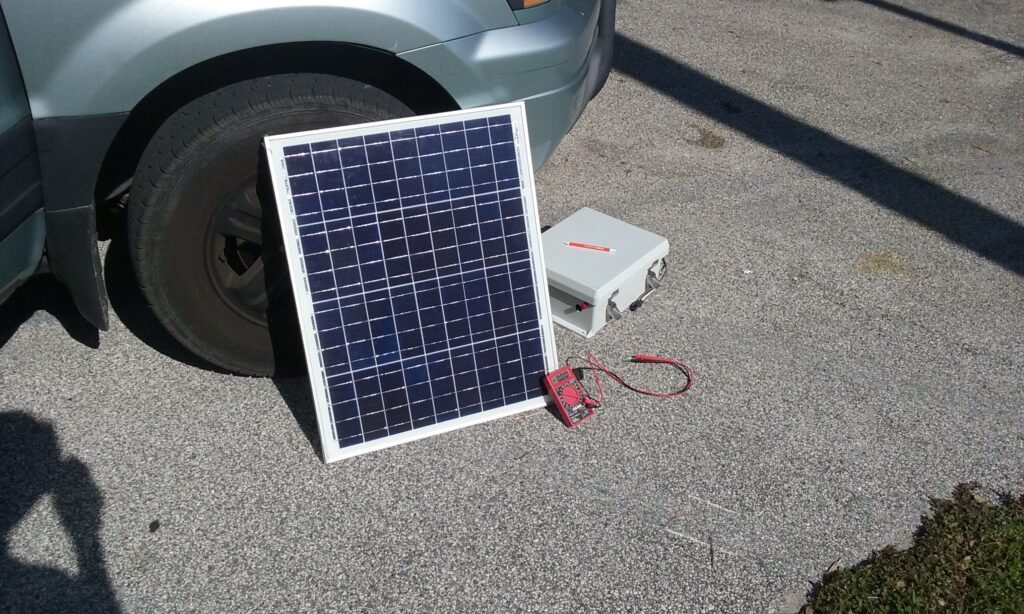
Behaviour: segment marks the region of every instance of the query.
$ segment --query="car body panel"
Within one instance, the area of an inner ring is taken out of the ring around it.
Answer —
[[[543,19],[523,19],[524,24],[518,27],[494,30],[403,53],[399,56],[437,79],[442,87],[464,108],[523,99],[526,103],[534,164],[538,168],[545,162],[575,122],[594,93],[600,56],[611,53],[612,32],[602,37],[598,25],[602,12],[614,17],[614,1],[576,0],[555,0],[551,4],[519,13],[543,12]]]
[[[0,302],[6,300],[12,292],[36,271],[43,253],[46,235],[46,228],[43,211],[39,208],[0,241]]]
[[[31,117],[21,75],[2,12],[0,12],[0,300],[4,299],[14,287],[33,273],[39,264],[42,255],[45,230],[41,208],[42,204],[41,179],[38,165]]]
[[[3,13],[0,11],[0,134],[5,133],[30,115],[29,107],[25,94],[22,78],[17,59],[9,37]]]
[[[36,0],[3,0],[3,5],[20,59],[33,115],[38,118],[117,113],[130,110],[155,87],[184,69],[210,59],[241,50],[289,42],[334,41],[367,46],[396,53],[518,23],[504,0],[380,0],[370,3],[360,0],[210,0],[168,3],[164,0],[91,0],[87,2],[40,2]]]

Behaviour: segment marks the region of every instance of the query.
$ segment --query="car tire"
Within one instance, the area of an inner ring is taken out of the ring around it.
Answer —
[[[158,131],[143,154],[134,179],[127,208],[129,254],[142,291],[159,321],[183,346],[205,361],[231,372],[263,376],[302,369],[300,342],[283,254],[272,196],[257,184],[261,141],[263,136],[412,115],[412,110],[385,92],[349,79],[317,74],[292,74],[270,76],[234,84],[199,98],[177,111]]]

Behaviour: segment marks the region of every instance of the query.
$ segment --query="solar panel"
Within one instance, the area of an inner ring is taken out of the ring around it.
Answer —
[[[265,141],[308,364],[324,454],[327,462],[545,405],[540,377],[555,368],[556,361],[523,103],[271,137]]]

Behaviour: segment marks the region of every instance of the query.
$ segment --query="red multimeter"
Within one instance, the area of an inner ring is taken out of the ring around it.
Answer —
[[[548,392],[555,404],[563,421],[568,428],[573,428],[594,414],[594,408],[587,403],[588,397],[582,386],[569,366],[564,366],[546,375],[543,381]]]

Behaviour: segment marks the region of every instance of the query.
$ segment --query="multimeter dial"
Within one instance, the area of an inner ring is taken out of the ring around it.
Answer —
[[[567,405],[576,406],[581,400],[581,395],[579,390],[573,386],[567,386],[559,389],[559,394]]]

